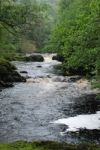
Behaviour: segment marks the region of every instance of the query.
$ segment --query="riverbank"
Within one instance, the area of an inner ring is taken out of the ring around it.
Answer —
[[[12,87],[14,82],[24,82],[27,80],[25,78],[20,75],[17,71],[16,67],[13,65],[8,61],[4,59],[0,59],[0,88],[1,88],[5,87],[3,88]]]
[[[47,141],[39,142],[41,141],[35,142],[24,142],[20,141],[22,142],[17,142],[9,144],[0,144],[0,150],[100,150],[100,146],[98,145],[87,143],[76,145],[64,143],[53,142]]]

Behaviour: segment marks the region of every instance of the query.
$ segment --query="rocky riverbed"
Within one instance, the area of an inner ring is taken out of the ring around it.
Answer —
[[[28,80],[24,83],[15,83],[14,87],[7,89],[2,90],[0,93],[0,142],[5,142],[21,140],[33,141],[34,140],[44,140],[59,141],[63,141],[71,143],[79,143],[82,141],[90,141],[94,142],[99,143],[100,139],[100,100],[96,99],[97,90],[92,90],[89,82],[88,81],[77,76],[71,77],[65,77],[57,73],[57,72],[54,68],[61,63],[51,59],[54,55],[44,54],[44,62],[11,62],[18,68],[18,72]]]

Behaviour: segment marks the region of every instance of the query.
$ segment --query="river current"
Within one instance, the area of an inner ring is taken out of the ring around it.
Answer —
[[[100,139],[100,102],[95,97],[96,91],[91,89],[90,84],[87,80],[81,79],[75,82],[70,80],[70,78],[62,76],[59,72],[55,70],[55,66],[59,65],[60,63],[56,61],[52,60],[52,54],[44,54],[45,61],[41,63],[42,62],[11,62],[17,66],[19,72],[24,71],[22,75],[27,77],[27,83],[15,83],[14,87],[10,88],[4,89],[0,92],[0,142],[9,142],[21,140],[33,141],[34,140],[41,140],[62,141],[72,143],[78,143],[82,141],[87,141],[99,143]]]

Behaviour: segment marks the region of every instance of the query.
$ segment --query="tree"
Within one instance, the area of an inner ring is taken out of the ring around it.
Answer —
[[[98,56],[100,59],[100,1],[98,0],[71,0],[61,0],[60,2],[59,15],[58,21],[52,33],[49,43],[49,47],[56,52],[57,52],[64,56],[65,60],[63,64],[63,68],[66,73],[67,70],[67,74],[75,74],[88,75],[86,74],[92,75],[96,74],[97,71],[96,71],[98,67],[96,67]]]
[[[45,40],[47,40],[50,33],[51,25],[50,20],[52,20],[50,15],[49,12],[49,8],[48,4],[44,3],[40,3],[36,0],[28,0],[30,1],[22,0],[1,0],[0,3],[1,3],[0,12],[0,29],[1,35],[0,42],[2,39],[2,42],[0,44],[0,49],[4,50],[7,49],[14,49],[18,50],[18,51],[22,49],[23,43],[20,42],[25,41],[28,43],[27,46],[31,45],[33,40],[33,46],[31,47],[35,47],[42,48],[44,44]],[[27,47],[25,48],[28,49]],[[16,40],[16,44],[15,42]]]

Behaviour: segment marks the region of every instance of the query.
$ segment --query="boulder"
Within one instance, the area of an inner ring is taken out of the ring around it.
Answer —
[[[42,68],[42,66],[38,65],[37,68]]]
[[[12,87],[13,86],[13,82],[26,82],[26,78],[21,76],[16,70],[15,66],[12,65],[12,64],[5,60],[0,60],[0,87]]]
[[[20,71],[20,73],[24,74],[28,74],[28,72],[26,71]]]
[[[12,78],[14,82],[26,82],[26,78],[22,76],[16,71],[14,73],[13,71]]]
[[[30,62],[43,62],[44,60],[43,56],[41,55],[35,55],[37,54],[33,55],[27,56],[24,58],[25,61]]]
[[[62,62],[64,61],[64,57],[61,55],[56,55],[52,57],[52,60],[56,60]]]

